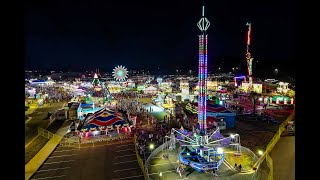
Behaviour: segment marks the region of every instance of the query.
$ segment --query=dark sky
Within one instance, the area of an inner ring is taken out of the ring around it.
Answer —
[[[26,68],[58,68],[62,67],[102,69],[109,72],[117,65],[124,65],[129,69],[155,67],[172,69],[183,68],[196,68],[198,64],[198,36],[200,32],[196,24],[201,17],[201,8],[202,0],[89,0],[53,0],[39,1],[28,1],[25,6],[25,30]],[[206,0],[206,15],[211,23],[208,31],[209,47],[209,54],[208,65],[213,66],[222,59],[228,62],[228,58],[234,58],[245,61],[246,35],[247,28],[246,21],[252,21],[252,55],[257,59],[273,62],[289,62],[294,60],[294,50],[295,8],[294,1],[284,0],[254,0],[250,1]]]

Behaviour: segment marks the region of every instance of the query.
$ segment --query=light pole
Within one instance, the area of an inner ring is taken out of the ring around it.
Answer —
[[[239,156],[241,152],[241,146],[240,139],[240,135],[238,134],[232,134],[229,136],[233,139],[237,136],[238,136],[238,140],[237,151],[239,152],[237,152]]]

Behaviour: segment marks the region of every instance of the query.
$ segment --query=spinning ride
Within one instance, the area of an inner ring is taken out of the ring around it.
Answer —
[[[171,139],[170,143],[169,150],[175,149],[178,141],[179,145],[178,158],[181,165],[192,168],[200,172],[208,173],[217,171],[224,160],[224,152],[223,148],[231,148],[237,150],[236,156],[241,154],[240,147],[240,136],[236,134],[228,137],[225,137],[220,134],[220,129],[218,128],[204,135],[200,135],[199,131],[197,132],[189,132],[183,129],[183,127],[180,129],[171,129],[171,136],[166,136],[166,140]]]

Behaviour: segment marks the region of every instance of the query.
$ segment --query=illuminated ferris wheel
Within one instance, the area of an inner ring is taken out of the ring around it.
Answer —
[[[121,66],[116,66],[113,70],[113,74],[112,76],[118,81],[124,81],[127,77],[128,72],[126,68],[124,66],[120,65]]]

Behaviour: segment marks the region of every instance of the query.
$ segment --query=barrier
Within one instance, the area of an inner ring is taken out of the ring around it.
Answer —
[[[253,167],[254,170],[256,170],[254,177],[258,176],[256,174],[258,170],[259,165],[263,162],[264,159],[266,159],[267,166],[268,166],[270,170],[268,176],[268,180],[273,180],[273,161],[269,154],[273,148],[280,138],[280,136],[285,129],[285,127],[290,120],[291,122],[295,115],[295,109],[290,115],[279,127],[279,129],[273,137],[268,144],[264,153],[263,154],[255,164]]]
[[[259,160],[258,156],[249,149],[243,146],[241,146],[241,151],[242,153],[246,153],[255,161],[253,162],[257,162]]]
[[[153,151],[152,152],[148,157],[144,165],[144,169],[145,179],[148,180],[150,179],[148,171],[148,167],[151,160],[152,159],[160,152],[169,147],[172,140],[169,140],[158,147]],[[137,150],[136,152],[138,157],[139,156],[140,157],[138,154]],[[136,144],[136,140],[135,138],[135,142]],[[137,149],[136,145],[135,146]],[[136,136],[135,137],[136,139]]]
[[[268,166],[270,170],[268,176],[268,180],[273,180],[273,161],[271,157],[270,158],[269,154],[266,155],[266,160],[267,166]]]
[[[50,139],[54,136],[58,136],[54,134],[47,130],[40,128],[38,128],[38,135],[39,135],[45,138]]]
[[[141,158],[138,152],[136,143],[136,139],[137,139],[136,135],[134,135],[134,142],[135,150],[137,158],[138,163],[144,175],[144,179],[146,180],[150,179],[149,178],[146,172],[148,172],[148,170],[145,170],[145,167]]]
[[[125,140],[130,138],[132,136],[129,134],[118,134],[120,135],[112,136],[107,135],[103,136],[99,136],[91,137],[90,139],[86,140],[82,140],[77,136],[73,137],[65,138],[61,141],[60,145],[70,147],[76,147],[81,148],[81,144],[91,144],[91,142],[93,147],[94,145],[94,143],[102,142],[106,142],[120,140]]]

